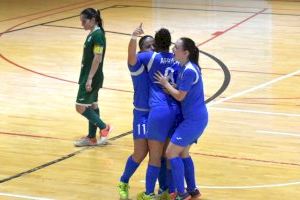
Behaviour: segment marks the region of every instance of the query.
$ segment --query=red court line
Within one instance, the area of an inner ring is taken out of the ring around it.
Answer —
[[[36,135],[24,133],[18,133],[4,132],[0,132],[0,134],[4,135],[17,136],[27,137],[36,138],[43,138],[48,139],[63,140],[68,140],[68,139],[53,137],[48,136]]]
[[[0,53],[0,57],[6,61],[7,62],[17,67],[30,72],[36,74],[49,78],[55,79],[60,81],[69,82],[67,83],[77,84],[77,82],[53,76],[33,70],[30,69],[20,65],[10,60],[1,54]],[[116,91],[124,92],[129,93],[133,93],[133,91],[127,90],[117,89],[113,88],[103,87],[103,89],[111,90]]]
[[[258,159],[243,157],[239,157],[223,155],[219,154],[205,153],[194,152],[190,152],[190,154],[199,155],[209,157],[219,158],[235,160],[248,161],[258,162],[274,164],[286,165],[299,166],[300,166],[300,163],[285,162],[281,161],[268,160]],[[111,145],[121,147],[119,146],[128,147],[132,148],[134,146],[130,145],[127,145],[123,143],[122,144],[118,143],[119,144],[109,144]]]
[[[18,64],[10,60],[1,54],[0,53],[0,57],[6,61],[7,62],[20,68],[33,73],[46,77],[58,80],[67,82],[72,83],[77,83],[77,82],[65,79],[60,78],[53,76],[52,76],[42,73],[29,69]]]
[[[100,2],[103,3],[109,0],[105,0],[103,1],[96,1],[92,3],[88,3],[84,5],[79,6],[72,8],[63,10],[58,12],[52,13],[45,15],[37,17],[34,18],[23,22],[15,25],[12,27],[1,33],[0,32],[0,37],[5,33],[19,26],[24,24],[35,20],[38,19],[50,16],[61,13],[68,11],[73,10],[80,8]],[[76,5],[75,3],[74,5]]]
[[[300,164],[296,163],[286,162],[278,161],[266,160],[250,158],[242,157],[229,156],[225,155],[213,154],[205,153],[193,152],[189,152],[192,154],[205,156],[210,157],[221,158],[225,159],[238,160],[248,161],[259,162],[284,165],[300,166]],[[21,133],[2,132],[0,132],[0,134],[5,135],[18,136],[36,138],[41,138],[59,140],[64,140],[69,141],[69,139],[52,137],[38,135]],[[126,145],[122,144],[122,146],[132,147],[132,145]],[[116,145],[120,146],[120,144],[118,144]],[[110,145],[115,145],[113,144],[112,144]]]
[[[206,156],[210,157],[221,158],[227,159],[238,160],[251,161],[258,162],[269,163],[276,164],[285,165],[300,166],[300,164],[298,163],[284,162],[278,161],[266,160],[250,158],[240,157],[229,156],[223,155],[213,154],[203,153],[195,152],[191,152],[191,154]]]
[[[77,2],[70,4],[65,5],[63,6],[50,9],[46,10],[33,13],[21,16],[19,16],[15,17],[2,20],[0,20],[0,22],[4,22],[13,20],[26,17],[32,16],[43,13],[51,11],[57,10],[68,7],[71,7],[75,5],[86,4],[87,2],[87,0],[84,1],[78,2]]]
[[[196,46],[198,46],[198,47],[203,45],[214,39],[218,37],[235,28],[247,21],[253,18],[262,13],[266,10],[268,9],[266,8],[265,8],[260,11],[243,20],[236,24],[230,27],[223,31],[219,31],[215,33],[217,34],[213,34],[215,35],[209,39],[205,40],[207,41],[202,42]]]

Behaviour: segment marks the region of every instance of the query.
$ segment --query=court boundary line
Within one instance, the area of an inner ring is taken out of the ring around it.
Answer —
[[[225,111],[232,112],[249,113],[256,114],[273,115],[283,116],[288,117],[300,117],[300,114],[292,113],[273,112],[266,111],[262,111],[246,109],[227,108],[225,107],[209,107],[209,109]]]
[[[55,200],[53,199],[42,197],[32,196],[17,194],[2,192],[0,192],[0,196],[13,197],[25,199],[36,200]]]
[[[254,189],[271,188],[278,187],[282,187],[294,185],[299,185],[300,183],[300,181],[298,180],[297,180],[293,182],[279,183],[271,184],[257,185],[239,186],[217,186],[201,185],[197,185],[198,188],[203,189],[212,189],[235,190],[241,190]],[[141,180],[140,183],[145,183],[145,180]]]
[[[278,135],[287,136],[296,137],[300,137],[300,134],[294,133],[280,132],[276,131],[260,130],[256,130],[257,133],[267,134]]]
[[[232,99],[243,95],[254,91],[265,87],[273,84],[274,83],[278,82],[285,79],[292,77],[297,74],[300,74],[300,69],[293,72],[287,74],[283,76],[281,76],[266,82],[252,87],[245,90],[243,90],[227,97],[219,100],[217,101],[211,102],[213,103],[208,104],[209,107],[213,105],[219,104]]]
[[[98,146],[84,147],[78,150],[68,154],[60,157],[56,159],[43,164],[25,171],[24,171],[0,180],[0,184],[13,180],[17,178],[22,177],[24,176],[40,170],[48,167],[52,165],[56,164],[73,157],[85,151],[85,150],[92,149],[99,147],[104,147],[105,145],[101,146]],[[132,133],[132,129],[131,131],[128,131],[121,134],[108,139],[108,141],[114,141],[116,140]]]
[[[296,163],[281,161],[268,160],[258,159],[246,157],[238,157],[229,155],[225,155],[212,153],[204,153],[196,152],[192,151],[191,154],[200,155],[208,157],[212,157],[219,158],[235,160],[244,161],[250,161],[255,162],[268,163],[281,165],[298,166],[300,167],[300,163]],[[35,137],[43,139],[52,139],[50,140],[60,139],[66,141],[74,141],[72,140],[60,138],[42,137],[38,136],[40,135],[26,134],[24,134],[14,133],[20,136],[27,137]],[[133,132],[131,131],[115,136],[109,140],[113,141],[131,134]],[[132,148],[134,146],[130,145],[121,145],[124,147],[128,147]],[[4,132],[0,132],[1,135]],[[108,144],[111,145],[115,145],[113,144]],[[7,134],[10,135],[12,134]],[[98,147],[93,147],[96,148]]]
[[[0,23],[3,22],[11,21],[14,20],[26,17],[28,17],[36,15],[53,11],[62,9],[68,7],[76,6],[82,4],[86,4],[90,5],[91,3],[92,2],[87,2],[86,0],[84,1],[77,2],[70,4],[66,4],[60,7],[57,7],[46,10],[41,11],[33,13],[28,14],[21,16],[14,17],[12,18],[8,18],[1,20],[0,19]],[[94,3],[97,3],[101,1],[96,1],[94,0]]]

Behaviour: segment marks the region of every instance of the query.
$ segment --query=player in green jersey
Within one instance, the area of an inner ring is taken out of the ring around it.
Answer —
[[[76,111],[89,120],[89,130],[88,135],[80,139],[75,142],[75,146],[92,146],[106,144],[107,142],[107,135],[110,133],[111,129],[110,125],[103,122],[100,118],[98,104],[97,105],[98,97],[98,92],[100,88],[102,88],[104,76],[103,73],[103,65],[106,47],[105,32],[102,25],[102,19],[99,11],[92,8],[87,8],[81,12],[80,17],[81,22],[84,29],[90,31],[90,32],[85,41],[84,46],[79,83],[79,88],[77,96],[76,105]],[[96,140],[96,133],[98,127],[100,130],[100,140]]]

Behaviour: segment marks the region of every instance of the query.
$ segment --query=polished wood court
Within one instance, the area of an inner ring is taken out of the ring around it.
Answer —
[[[132,31],[142,21],[146,34],[152,34],[161,27],[169,28],[172,33],[173,41],[182,36],[192,37],[197,42],[201,50],[215,57],[214,59],[204,54],[200,56],[206,96],[211,97],[223,85],[224,73],[220,66],[225,66],[230,70],[231,80],[225,91],[208,104],[210,118],[208,127],[198,143],[191,149],[196,167],[197,181],[205,200],[300,200],[300,1],[228,0],[213,1],[179,0],[152,1],[142,0],[125,1],[117,0],[55,0],[49,1],[27,0],[0,0],[0,164],[0,199],[89,199],[113,200],[118,199],[117,185],[126,160],[133,148],[131,131],[132,115],[132,85],[126,63],[128,42]],[[104,147],[88,148],[76,148],[72,145],[74,140],[86,134],[87,128],[87,121],[76,113],[74,105],[84,39],[88,33],[81,29],[78,14],[86,7],[102,8],[108,46],[105,61],[105,88],[100,91],[100,102],[101,116],[114,126],[110,144]],[[143,191],[146,164],[146,160],[131,179],[131,196],[134,200],[137,193]]]

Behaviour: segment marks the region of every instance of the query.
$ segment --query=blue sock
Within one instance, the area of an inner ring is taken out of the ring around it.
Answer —
[[[170,159],[170,161],[172,172],[173,179],[178,193],[181,194],[185,193],[184,182],[184,165],[182,159],[183,158],[177,157]]]
[[[133,156],[130,156],[127,161],[126,164],[123,174],[120,179],[121,182],[128,183],[129,181],[129,180],[139,166],[140,164],[134,161],[132,157]]]
[[[184,158],[182,159],[184,164],[185,175],[185,179],[187,184],[187,190],[190,191],[194,191],[194,190],[196,187],[195,174],[194,165],[193,161],[191,157],[187,157],[189,158]]]
[[[158,179],[159,183],[159,185],[160,189],[164,191],[168,189],[167,180],[167,161],[166,159],[162,157],[161,160],[161,166]]]
[[[169,190],[169,193],[173,193],[176,192],[173,178],[172,174],[172,170],[170,169],[168,169],[167,172],[167,182]]]
[[[148,165],[147,171],[146,174],[146,194],[148,195],[152,193],[154,193],[155,186],[157,179],[159,175],[160,169],[160,167],[152,166],[153,165]]]

